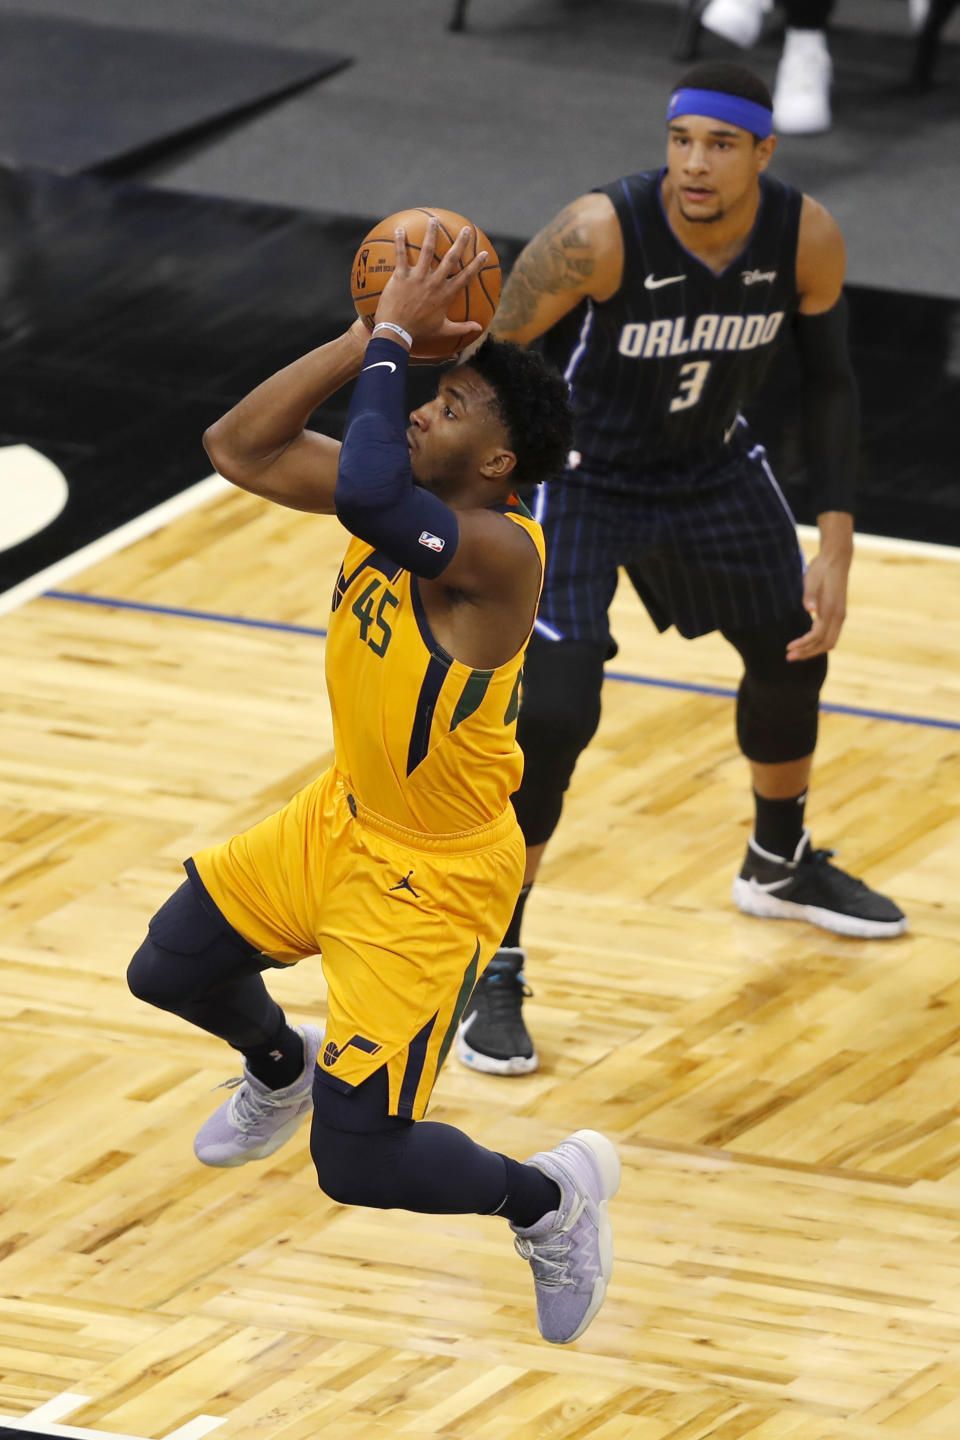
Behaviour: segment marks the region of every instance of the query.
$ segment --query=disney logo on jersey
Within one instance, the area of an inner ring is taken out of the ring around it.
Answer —
[[[763,282],[773,282],[777,277],[777,271],[775,270],[765,272],[755,269],[741,272],[742,283],[746,285],[751,285]]]

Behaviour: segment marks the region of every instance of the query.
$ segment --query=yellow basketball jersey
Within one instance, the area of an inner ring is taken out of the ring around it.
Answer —
[[[431,634],[416,578],[366,543],[354,538],[348,547],[335,588],[326,651],[326,677],[333,718],[336,766],[360,802],[394,823],[423,832],[442,834],[471,830],[500,816],[521,780],[523,759],[515,738],[524,650],[503,666],[487,670],[473,669],[450,656]],[[544,566],[544,545],[541,528],[514,496],[504,512],[531,535]]]

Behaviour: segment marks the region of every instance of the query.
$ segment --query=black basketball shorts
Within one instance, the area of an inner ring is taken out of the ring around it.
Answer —
[[[547,639],[596,641],[616,651],[606,615],[617,585],[619,567],[623,566],[659,630],[674,626],[687,639],[719,629],[741,629],[783,618],[798,609],[802,600],[804,563],[792,514],[770,469],[762,445],[737,451],[712,473],[692,481],[681,472],[654,488],[646,488],[644,476],[594,479],[578,468],[539,488],[533,508],[545,531],[547,562],[536,630]]]

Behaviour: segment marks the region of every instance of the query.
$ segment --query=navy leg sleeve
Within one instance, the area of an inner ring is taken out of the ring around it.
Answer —
[[[382,1208],[401,1208],[422,1213],[493,1213],[501,1207],[507,1194],[507,1164],[504,1157],[473,1142],[465,1133],[445,1124],[400,1119],[387,1115],[387,1070],[381,1069],[346,1095],[334,1090],[317,1077],[314,1084],[314,1110],[310,1146],[321,1190],[339,1203]]]
[[[128,987],[137,998],[176,1015],[222,1039],[243,1053],[277,1043],[285,1028],[285,1014],[266,989],[260,971],[273,965],[217,914],[208,896],[203,904],[193,884],[186,880],[149,921],[149,934],[130,962],[127,973]]]

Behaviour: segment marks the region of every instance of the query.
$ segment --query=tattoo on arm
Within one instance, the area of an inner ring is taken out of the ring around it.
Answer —
[[[517,261],[504,289],[497,315],[496,329],[510,330],[527,325],[535,315],[539,298],[543,295],[556,295],[566,291],[585,293],[585,284],[594,274],[596,263],[585,228],[579,221],[573,207],[568,207],[530,242]]]

